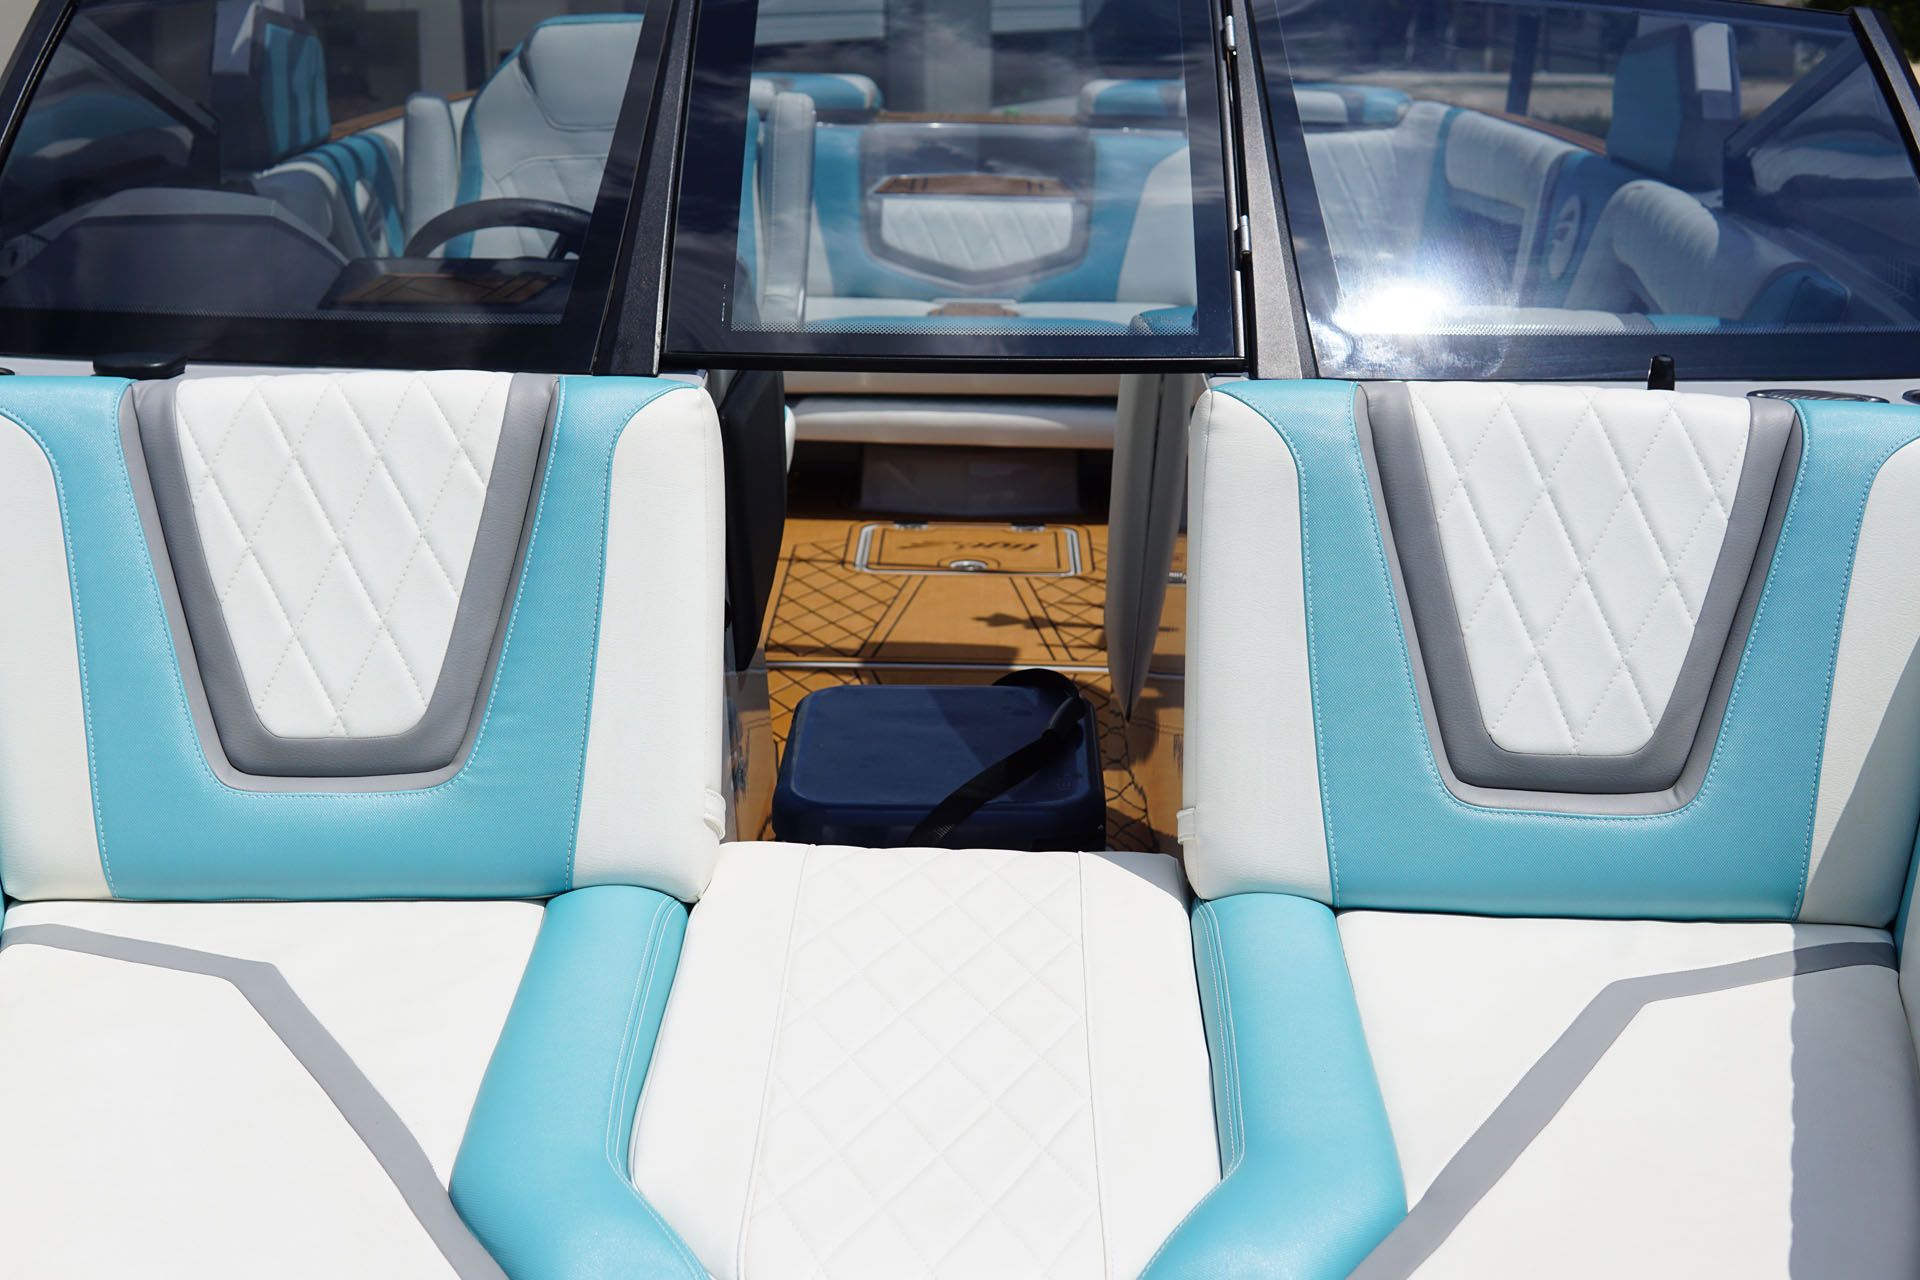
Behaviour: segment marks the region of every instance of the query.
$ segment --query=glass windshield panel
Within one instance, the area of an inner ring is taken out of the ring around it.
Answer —
[[[1920,321],[1920,189],[1901,132],[1845,19],[1748,5],[1643,6],[1326,0],[1262,7],[1260,34],[1280,166],[1320,370],[1346,376],[1466,376],[1627,377],[1644,374],[1650,350],[1676,353],[1685,376],[1865,375],[1910,349]]]
[[[617,232],[626,191],[603,183],[643,30],[638,4],[572,12],[565,0],[406,0],[372,7],[361,0],[81,0],[29,102],[0,177],[0,350],[52,350],[91,340],[98,350],[157,349],[215,358],[419,363],[487,352],[490,364],[579,367],[589,347],[612,263],[600,246]],[[310,347],[314,324],[340,330]]]
[[[1179,0],[877,0],[824,7],[815,0],[713,0],[703,6],[690,136],[713,144],[689,148],[676,239],[668,350],[692,353],[1057,357],[1103,355],[1232,357],[1231,283],[1212,34],[1205,4]]]

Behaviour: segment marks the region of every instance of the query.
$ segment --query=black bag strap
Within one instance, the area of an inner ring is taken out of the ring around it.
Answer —
[[[1076,729],[1087,716],[1088,706],[1074,682],[1057,671],[1037,668],[1014,671],[994,682],[996,686],[1027,687],[1054,693],[1060,701],[1042,734],[981,770],[938,803],[907,837],[906,845],[918,847],[943,847],[952,830],[988,802],[1018,787],[1074,748],[1080,739]]]

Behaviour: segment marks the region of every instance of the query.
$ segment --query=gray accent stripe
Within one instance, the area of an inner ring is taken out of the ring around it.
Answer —
[[[1605,794],[1658,792],[1675,787],[1699,733],[1716,672],[1727,650],[1737,609],[1759,548],[1777,478],[1794,424],[1790,405],[1785,416],[1771,411],[1775,405],[1752,402],[1748,448],[1720,553],[1682,668],[1660,721],[1646,745],[1634,753],[1604,757],[1515,753],[1496,745],[1484,724],[1438,530],[1423,450],[1405,383],[1366,384],[1364,402],[1372,431],[1385,508],[1394,533],[1408,603],[1421,639],[1438,727],[1453,772],[1468,785],[1529,791]]]
[[[319,1085],[379,1163],[426,1232],[461,1280],[505,1280],[505,1274],[460,1218],[425,1153],[401,1119],[273,964],[62,925],[42,924],[0,930],[0,950],[17,945],[34,945],[222,979],[236,988]]]
[[[130,397],[153,497],[210,713],[227,762],[242,773],[274,777],[350,777],[420,774],[446,768],[460,754],[483,694],[495,640],[511,594],[512,582],[553,400],[552,377],[521,374],[512,379],[490,482],[440,675],[421,720],[404,733],[373,738],[286,738],[269,733],[255,711],[206,560],[186,474],[175,408],[177,381],[136,383]]]
[[[1445,1166],[1419,1202],[1352,1274],[1353,1280],[1400,1280],[1413,1274],[1493,1188],[1559,1112],[1643,1007],[1655,1002],[1710,994],[1803,975],[1861,966],[1898,968],[1891,943],[1840,941],[1717,966],[1616,980],[1601,990],[1529,1070]]]

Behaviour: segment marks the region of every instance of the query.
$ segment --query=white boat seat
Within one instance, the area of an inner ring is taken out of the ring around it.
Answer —
[[[1218,1176],[1209,1075],[1178,863],[1161,855],[840,848],[744,844],[729,846],[693,920],[633,1134],[635,1182],[715,1277],[1116,1276],[1137,1274],[1164,1237]]]
[[[498,1276],[549,1261],[540,1230],[586,1240],[598,1196],[631,1203],[632,1185],[601,1153],[608,1128],[628,1125],[658,1007],[633,999],[642,977],[672,963],[689,900],[704,889],[724,829],[720,468],[716,413],[705,392],[680,382],[455,372],[213,377],[137,385],[106,378],[8,379],[0,389],[0,506],[12,550],[0,563],[0,591],[31,625],[0,628],[0,875],[9,903],[0,937],[0,1085],[23,1102],[0,1168],[0,1219],[12,1272],[50,1276]],[[669,1231],[640,1222],[625,1256],[679,1258]],[[493,1194],[537,1168],[555,1203]],[[607,601],[674,600],[672,613],[601,605]]]
[[[1184,841],[1220,1123],[1222,1181],[1169,1241],[1148,1274],[1407,1277],[1883,1275],[1920,1273],[1920,1077],[1893,936],[1920,821],[1920,600],[1911,560],[1920,495],[1920,410],[1564,386],[1307,382],[1231,383],[1202,396],[1192,427]]]

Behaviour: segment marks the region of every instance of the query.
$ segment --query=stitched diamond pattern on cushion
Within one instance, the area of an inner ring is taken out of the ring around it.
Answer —
[[[1749,415],[1745,402],[1729,397],[1590,388],[1483,384],[1409,385],[1444,556],[1483,720],[1494,743],[1509,751],[1558,755],[1628,754],[1647,744],[1674,691],[1721,550],[1747,447]]]
[[[503,422],[512,375],[468,372],[380,373],[189,379],[178,388],[176,407],[183,460],[201,541],[253,707],[269,733],[290,738],[363,738],[401,733],[418,723],[428,706],[451,635]]]
[[[1073,854],[817,849],[808,851],[743,1245],[742,1272],[889,1275],[1097,1274],[1103,1267],[1085,1018],[1078,859]]]

